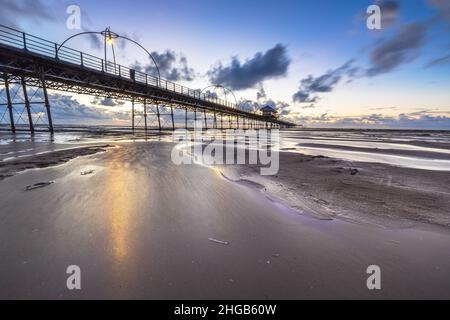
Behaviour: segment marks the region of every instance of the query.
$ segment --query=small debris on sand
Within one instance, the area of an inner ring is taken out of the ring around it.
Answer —
[[[42,188],[54,183],[54,181],[50,181],[46,182],[41,182],[26,186],[25,189],[25,191],[30,191],[35,189]]]
[[[227,245],[230,243],[225,241],[215,239],[213,238],[209,238],[208,240],[212,242],[213,242],[220,244]]]
[[[93,173],[95,171],[92,169],[85,169],[81,171],[80,174],[83,175],[88,175]]]
[[[350,170],[350,174],[353,175],[357,175],[355,174],[359,173],[359,170],[355,168],[351,168]]]

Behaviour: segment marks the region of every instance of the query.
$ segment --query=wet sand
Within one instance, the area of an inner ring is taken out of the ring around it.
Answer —
[[[388,227],[405,228],[416,227],[420,224],[437,225],[450,233],[450,192],[448,188],[450,184],[450,172],[398,167],[380,163],[355,162],[321,156],[314,156],[288,152],[281,152],[280,156],[279,173],[274,176],[261,176],[259,165],[231,166],[222,168],[226,176],[235,182],[252,183],[269,197],[280,201],[306,215],[311,214],[322,219],[338,218],[359,223],[368,223]]]
[[[123,299],[249,299],[360,298],[364,299],[395,298],[450,298],[450,232],[439,223],[426,224],[416,223],[400,227],[350,222],[333,214],[322,220],[306,212],[310,204],[291,210],[289,201],[284,205],[251,186],[230,180],[230,168],[214,169],[199,165],[175,166],[170,160],[170,142],[117,142],[117,148],[76,158],[60,165],[25,171],[0,181],[1,200],[0,237],[0,298]],[[302,194],[321,194],[330,181],[342,188],[333,193],[342,209],[353,201],[353,209],[364,211],[373,205],[368,196],[375,178],[362,166],[357,174],[351,175],[344,166],[341,173],[334,171],[340,164],[321,158],[305,159],[296,154],[284,153],[281,160],[278,182],[298,199],[309,199]],[[66,267],[72,264],[80,265],[82,272],[82,291],[66,290]],[[382,272],[382,291],[369,291],[366,287],[366,268],[373,264],[380,265]],[[300,163],[300,158],[310,171],[306,182],[282,169]],[[438,194],[440,187],[433,184],[435,177],[422,174],[428,194]],[[394,189],[387,189],[394,199],[393,191],[407,190],[414,180],[405,188],[396,180],[396,170],[392,169]],[[25,186],[42,181],[55,181],[48,186],[30,191],[24,191]],[[444,195],[440,202],[435,203],[432,212],[447,204],[448,196]],[[391,203],[380,193],[386,204],[385,212],[390,212]],[[386,176],[385,167],[379,165],[380,178]],[[81,175],[81,170],[94,169],[93,174]],[[405,212],[411,209],[405,198],[403,202]],[[249,177],[253,167],[244,173]],[[438,221],[446,221],[445,213]],[[210,238],[229,243],[214,242]],[[368,181],[370,187],[362,188]],[[431,203],[426,202],[422,211]],[[311,206],[312,211],[320,209]]]

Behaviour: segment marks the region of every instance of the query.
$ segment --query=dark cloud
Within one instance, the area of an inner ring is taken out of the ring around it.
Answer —
[[[267,96],[265,91],[263,87],[261,86],[262,87],[258,90],[256,98],[257,101],[260,102],[267,100]]]
[[[448,0],[428,0],[429,3],[439,11],[439,16],[446,20],[448,22],[450,22],[450,1]]]
[[[385,29],[391,26],[397,22],[399,18],[400,12],[400,6],[398,1],[388,0],[379,0],[374,4],[376,4],[380,7],[381,13],[381,26],[384,30]]]
[[[316,77],[310,75],[300,81],[300,87],[298,91],[293,95],[293,99],[295,102],[306,103],[314,103],[318,101],[317,93],[324,93],[331,92],[335,87],[343,78],[347,78],[348,81],[350,81],[357,75],[359,68],[354,65],[354,60],[349,60],[343,65],[336,69],[327,71],[326,73],[320,76]]]
[[[195,77],[195,73],[193,69],[189,67],[186,57],[180,54],[176,54],[175,52],[167,49],[164,53],[159,53],[155,51],[151,53],[155,60],[157,64],[162,78],[172,81],[181,81],[179,80],[192,81]],[[134,69],[145,72],[152,75],[157,75],[156,68],[152,60],[150,63],[146,65],[142,66],[140,63],[136,62],[133,66]]]
[[[123,101],[118,101],[111,98],[110,97],[104,98],[99,97],[95,96],[91,102],[92,104],[110,107],[119,106],[121,106],[125,104],[125,102]]]
[[[241,90],[255,87],[257,85],[266,80],[284,76],[286,75],[291,61],[287,55],[286,45],[279,44],[263,53],[261,52],[256,53],[253,58],[249,59],[242,63],[237,57],[233,57],[229,65],[224,67],[221,63],[207,73],[211,82],[216,84],[220,84],[233,90]]]
[[[246,111],[250,112],[254,112],[260,109],[258,103],[251,101],[246,100],[242,100],[237,104],[239,104],[239,108]]]
[[[202,97],[205,97],[207,99],[219,99],[219,96],[217,92],[215,91],[205,90],[207,91],[202,92]]]
[[[374,76],[392,71],[403,64],[409,62],[417,57],[419,51],[425,44],[427,29],[427,25],[419,23],[412,23],[407,25],[406,25],[393,37],[387,40],[379,42],[373,48],[370,54],[370,59],[372,66],[367,71],[367,75]]]
[[[376,0],[373,4],[380,6],[381,18],[381,30],[371,30],[374,31],[382,31],[388,29],[393,26],[399,21],[400,15],[400,2],[395,0]],[[356,22],[359,24],[363,23],[365,29],[367,20],[373,13],[367,13],[365,10],[358,13],[356,17]]]

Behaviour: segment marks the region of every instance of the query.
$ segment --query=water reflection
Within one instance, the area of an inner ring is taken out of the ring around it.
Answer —
[[[135,232],[134,228],[137,210],[136,203],[140,200],[134,188],[140,182],[135,180],[136,176],[127,164],[127,160],[120,156],[121,151],[112,153],[108,159],[105,174],[105,181],[102,199],[105,210],[105,214],[109,223],[110,235],[110,251],[116,266],[117,271],[121,273],[130,269],[133,259],[133,240]]]

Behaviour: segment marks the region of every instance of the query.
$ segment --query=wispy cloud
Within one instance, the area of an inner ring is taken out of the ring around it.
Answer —
[[[354,60],[350,60],[341,66],[335,69],[327,71],[326,73],[316,77],[310,75],[300,81],[300,88],[293,96],[294,102],[305,103],[316,103],[319,99],[318,93],[328,93],[334,90],[334,89],[345,77],[349,82],[357,75],[359,68],[354,65]]]
[[[194,69],[188,66],[187,58],[184,55],[175,53],[175,51],[167,50],[161,53],[155,51],[151,52],[157,64],[162,77],[168,80],[173,81],[181,81],[179,80],[192,81],[195,77],[195,73]],[[152,60],[149,64],[143,65],[137,62],[132,67],[137,70],[143,71],[149,74],[156,75],[157,73],[156,68]]]
[[[0,0],[0,20],[2,24],[13,27],[21,27],[21,23],[25,21],[38,23],[46,22],[54,20],[54,16],[52,8],[45,3],[41,0]]]
[[[371,67],[367,71],[368,76],[373,76],[389,72],[403,64],[411,61],[417,57],[420,49],[424,46],[427,30],[428,28],[426,24],[420,23],[412,23],[402,27],[402,29],[393,37],[378,43],[374,46],[370,54]]]
[[[351,117],[336,116],[325,113],[318,116],[304,116],[300,114],[291,115],[291,119],[307,126],[316,127],[341,128],[362,128],[395,129],[414,129],[423,130],[427,129],[442,130],[446,130],[450,129],[450,115],[435,112],[427,110],[422,110],[417,112],[405,113],[401,113],[396,116],[388,116],[380,114],[373,114]]]
[[[434,59],[427,64],[427,67],[431,67],[445,64],[450,63],[450,54]]]

